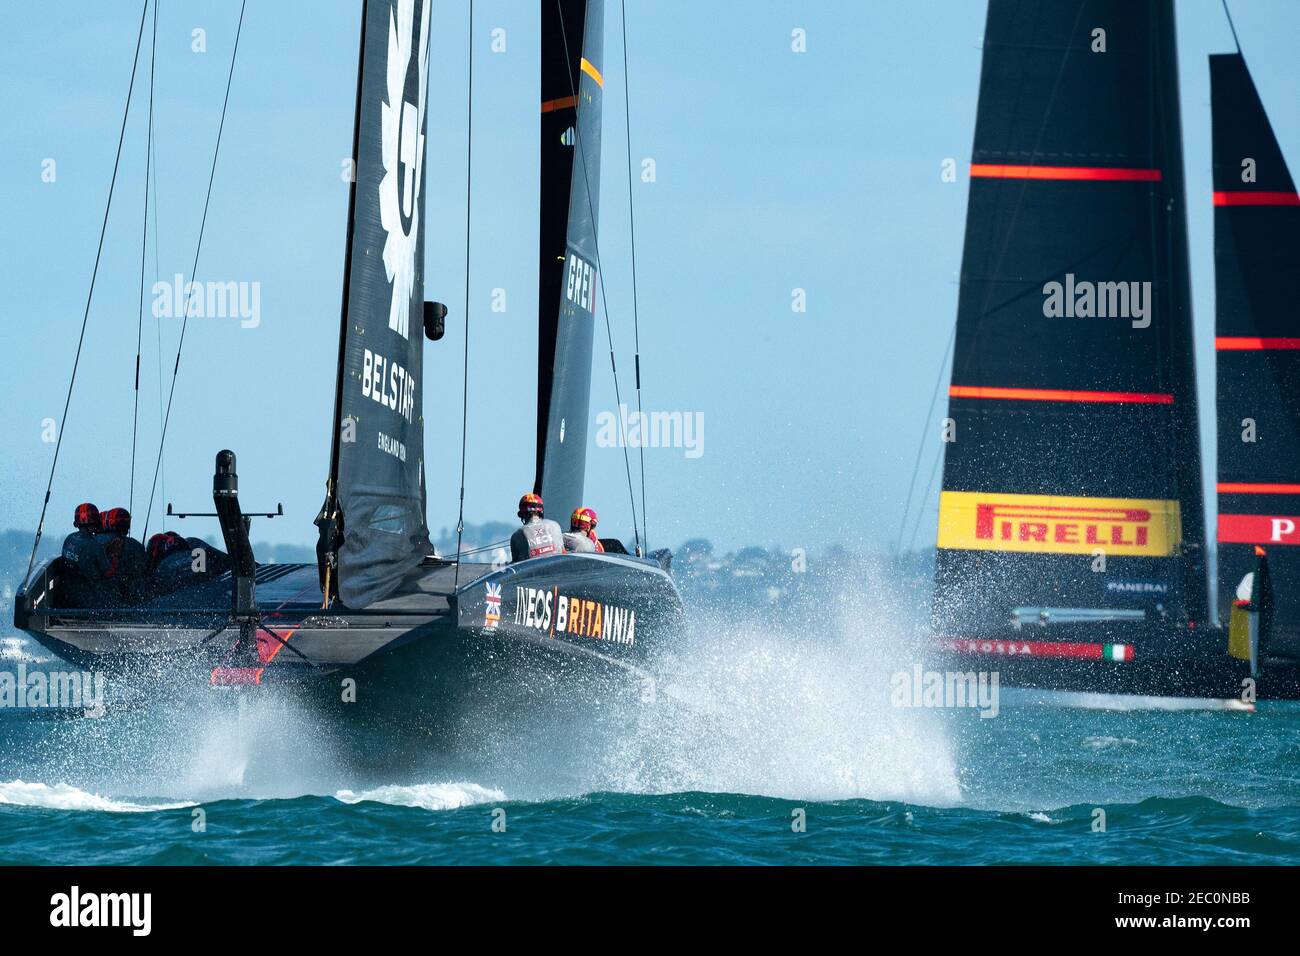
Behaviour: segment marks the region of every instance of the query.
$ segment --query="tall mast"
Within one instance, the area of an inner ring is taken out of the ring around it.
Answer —
[[[539,331],[536,490],[544,496],[548,513],[562,520],[583,501],[598,266],[596,234],[598,216],[603,78],[603,0],[541,0],[542,32],[539,283]]]

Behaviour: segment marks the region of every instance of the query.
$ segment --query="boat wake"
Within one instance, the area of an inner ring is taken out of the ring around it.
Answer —
[[[918,655],[903,616],[880,606],[869,586],[823,607],[818,627],[755,623],[698,615],[679,649],[662,664],[659,681],[639,699],[635,691],[592,699],[579,719],[542,712],[512,723],[473,719],[457,747],[467,759],[439,759],[407,772],[358,777],[336,738],[323,732],[316,716],[271,693],[229,695],[205,691],[180,701],[87,720],[35,723],[0,748],[0,779],[50,780],[49,792],[148,794],[159,800],[279,799],[307,795],[333,796],[344,804],[374,802],[441,810],[506,799],[540,801],[600,792],[647,794],[699,791],[810,800],[893,800],[948,807],[961,802],[957,763],[941,713],[892,707],[888,691],[891,673],[910,670]]]
[[[816,627],[738,625],[707,619],[696,621],[689,646],[668,663],[653,705],[638,709],[632,735],[609,750],[601,789],[641,792],[708,791],[815,800],[870,799],[951,807],[961,799],[957,767],[942,718],[937,712],[893,707],[889,692],[891,674],[910,671],[919,654],[901,608],[884,607],[876,595],[889,592],[867,581],[862,590],[820,609]]]
[[[48,785],[43,783],[15,780],[0,783],[0,805],[28,807],[68,811],[92,811],[126,813],[150,812],[179,809],[195,805],[191,802],[160,803],[156,802],[131,802],[88,792],[67,784]]]
[[[356,793],[349,789],[340,790],[334,794],[335,799],[349,805],[368,802],[435,811],[449,810],[478,804],[503,802],[508,798],[501,790],[484,787],[474,783],[460,782],[384,786]]]

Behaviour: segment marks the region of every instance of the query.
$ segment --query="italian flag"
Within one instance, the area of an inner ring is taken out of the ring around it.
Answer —
[[[1108,644],[1103,646],[1103,658],[1107,660],[1118,661],[1128,661],[1133,659],[1133,650],[1129,645],[1121,644]]]

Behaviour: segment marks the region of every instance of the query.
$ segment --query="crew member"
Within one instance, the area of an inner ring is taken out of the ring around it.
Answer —
[[[604,548],[594,531],[597,521],[595,510],[580,506],[572,512],[570,531],[564,535],[566,551],[577,553],[604,553]]]
[[[96,537],[103,547],[109,566],[104,576],[117,599],[128,604],[138,603],[142,600],[147,583],[148,558],[144,546],[129,535],[131,516],[128,509],[117,507],[101,514],[102,533]]]
[[[565,549],[563,532],[557,522],[544,518],[543,500],[540,495],[529,493],[520,498],[518,515],[524,526],[515,531],[511,538],[512,561],[520,561],[530,558],[563,553]]]
[[[195,581],[191,551],[185,539],[175,532],[167,531],[151,536],[147,547],[149,566],[152,578],[151,592],[156,595],[167,594]]]
[[[74,510],[74,532],[65,538],[62,548],[62,562],[64,573],[62,588],[64,602],[72,606],[89,607],[99,606],[105,601],[104,576],[110,566],[102,545],[96,538],[101,529],[101,514],[93,503],[81,503]]]

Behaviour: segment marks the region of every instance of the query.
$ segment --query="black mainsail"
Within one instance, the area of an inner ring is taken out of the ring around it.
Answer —
[[[597,228],[601,142],[603,0],[542,0],[538,410],[535,490],[544,497],[548,514],[564,522],[573,509],[583,505],[593,342],[598,275]]]
[[[337,553],[337,594],[347,606],[362,608],[388,595],[429,554],[423,460],[422,351],[425,131],[431,0],[368,0],[364,5],[354,149],[355,172],[352,190],[330,481],[326,516],[337,514],[343,538]]]
[[[1221,610],[1230,608],[1242,578],[1256,567],[1255,545],[1266,547],[1275,594],[1269,649],[1300,657],[1300,462],[1300,316],[1296,312],[1294,282],[1300,271],[1300,198],[1243,57],[1238,53],[1210,56],[1215,227],[1218,460],[1218,550]]]
[[[1037,4],[991,0],[987,17],[947,425],[933,614],[937,634],[954,650],[1006,652],[983,639],[1020,635],[1014,653],[1052,658],[1126,659],[1153,624],[1193,626],[1206,619],[1203,510],[1192,341],[1174,19],[1170,0],[1136,3],[1107,0]],[[1023,625],[1049,622],[1079,626],[1022,630]]]

